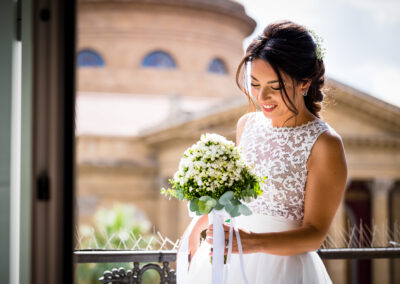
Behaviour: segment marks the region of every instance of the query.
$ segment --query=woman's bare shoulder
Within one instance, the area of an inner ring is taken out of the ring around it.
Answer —
[[[341,136],[334,130],[330,128],[326,131],[322,133],[315,143],[314,148],[317,148],[318,150],[326,152],[326,151],[330,152],[334,151],[334,152],[339,150],[339,151],[343,149],[343,144]]]
[[[332,129],[329,129],[321,134],[316,141],[313,146],[308,163],[309,164],[318,163],[322,160],[331,160],[331,163],[342,161],[345,155],[344,147],[343,142],[341,136],[337,132]]]
[[[237,129],[241,128],[243,129],[249,117],[256,114],[256,112],[250,112],[243,114],[238,120],[237,125]]]
[[[236,127],[236,145],[239,145],[241,136],[242,133],[246,124],[246,123],[250,116],[255,115],[255,112],[249,112],[247,113],[246,113],[239,118]]]

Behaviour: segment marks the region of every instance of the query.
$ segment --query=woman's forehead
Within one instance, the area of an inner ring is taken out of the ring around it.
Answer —
[[[271,65],[267,62],[261,59],[254,59],[250,64],[250,74],[251,78],[252,78],[259,81],[263,81],[267,82],[278,81],[278,77]],[[286,75],[282,72],[280,72],[280,76],[281,75],[283,80],[285,81],[288,79]]]

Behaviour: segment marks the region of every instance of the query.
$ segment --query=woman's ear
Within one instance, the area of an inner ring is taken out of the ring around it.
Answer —
[[[302,80],[304,81],[300,81],[300,88],[303,93],[306,92],[308,92],[308,90],[310,86],[312,81],[310,80]]]

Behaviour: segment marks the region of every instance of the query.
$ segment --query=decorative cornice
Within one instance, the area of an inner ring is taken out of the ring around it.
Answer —
[[[370,95],[361,91],[330,78],[326,82],[327,92],[333,99],[337,103],[341,105],[355,110],[359,113],[363,114],[363,116],[372,118],[374,120],[382,122],[383,124],[387,124],[386,127],[392,131],[400,134],[400,108]]]
[[[119,172],[124,170],[130,172],[130,171],[142,173],[150,173],[148,174],[154,173],[158,170],[155,164],[142,163],[130,161],[116,160],[117,161],[105,160],[85,160],[80,162],[79,163],[78,170],[96,170],[103,171],[118,170]]]
[[[387,136],[355,136],[342,136],[344,143],[348,146],[355,146],[389,148],[400,149],[400,135],[396,136],[400,131],[400,108],[385,102],[328,77],[326,85],[328,89],[328,93],[337,103],[345,105],[362,114],[378,125],[384,124],[395,136],[385,135]],[[164,143],[171,140],[186,138],[193,138],[193,134],[210,128],[213,124],[220,125],[228,122],[236,121],[247,109],[247,103],[240,99],[232,99],[218,107],[186,117],[185,120],[180,120],[162,125],[156,128],[150,129],[140,135],[144,142],[154,146],[160,143]]]
[[[365,135],[361,136],[353,135],[355,136],[344,135],[342,137],[345,148],[350,147],[367,147],[385,149],[400,149],[400,137],[385,136],[369,135]]]
[[[221,124],[230,123],[237,120],[240,116],[240,115],[245,113],[247,109],[247,104],[241,99],[232,99],[224,103],[206,111],[192,114],[183,120],[172,121],[151,129],[149,129],[141,133],[140,138],[146,143],[150,145],[154,145],[168,141],[172,139],[193,138],[193,136],[201,132],[205,132],[202,130],[208,129],[214,125],[219,127]],[[199,134],[197,138],[200,138]]]

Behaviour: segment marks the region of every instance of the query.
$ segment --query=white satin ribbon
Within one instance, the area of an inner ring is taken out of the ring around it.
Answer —
[[[209,224],[213,224],[213,239],[212,262],[212,284],[223,284],[224,282],[225,271],[224,266],[225,237],[223,226],[224,219],[225,215],[223,210],[218,211],[213,209],[208,216]]]
[[[232,251],[233,235],[233,231],[235,231],[238,247],[240,264],[243,280],[245,284],[249,284],[245,272],[244,267],[242,246],[238,229],[237,230],[236,222],[235,218],[230,217],[230,215],[224,210],[212,210],[209,214],[209,224],[213,224],[213,240],[212,263],[212,284],[218,284],[227,283],[228,273],[228,268],[230,264]],[[225,235],[223,227],[224,219],[231,219],[230,225],[228,247],[227,260],[224,268]]]
[[[248,284],[247,278],[245,274],[242,251],[242,247],[238,230],[237,231],[235,218],[231,218],[229,214],[224,210],[213,210],[208,215],[209,224],[213,224],[213,240],[212,263],[212,284],[227,284],[228,268],[231,259],[232,249],[233,231],[235,231],[238,245],[240,263],[243,279],[246,284]],[[193,218],[186,230],[182,238],[177,258],[177,284],[191,284],[187,282],[188,278],[188,258],[189,250],[188,246],[189,242],[189,237],[195,225],[201,216],[196,216],[196,215],[188,209],[189,211],[189,216]],[[228,249],[227,260],[225,267],[224,266],[225,236],[223,225],[225,218],[230,218],[231,220],[230,224]]]
[[[243,257],[242,244],[241,245],[240,235],[236,225],[236,221],[235,218],[232,218],[231,223],[231,228],[232,226],[234,230],[236,235],[238,247],[239,253],[239,257],[241,269],[243,280],[246,283],[244,284],[248,284],[248,281],[245,273]],[[231,239],[231,236],[230,237]]]
[[[189,237],[195,225],[201,216],[197,216],[193,214],[193,217],[191,222],[185,231],[181,240],[181,244],[178,251],[177,258],[177,264],[176,279],[178,284],[187,284],[188,282],[188,272],[189,262],[188,258],[189,254]],[[192,217],[190,213],[188,215]]]

